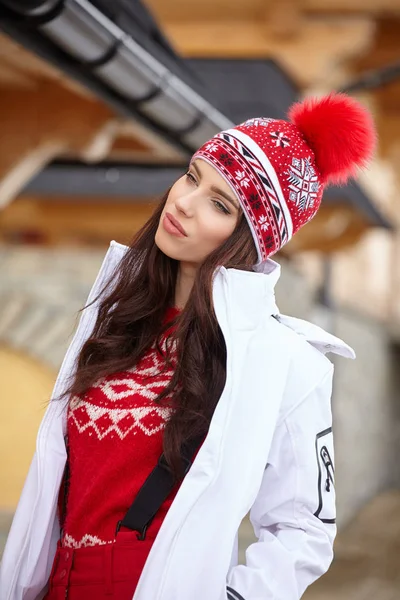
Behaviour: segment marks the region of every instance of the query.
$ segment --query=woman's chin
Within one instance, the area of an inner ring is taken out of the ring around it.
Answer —
[[[156,233],[154,240],[156,245],[160,251],[170,258],[179,261],[184,260],[184,252],[182,248],[180,249],[176,247],[176,244],[169,234],[162,232],[159,227]]]

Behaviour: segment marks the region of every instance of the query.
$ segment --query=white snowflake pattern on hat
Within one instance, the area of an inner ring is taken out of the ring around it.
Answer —
[[[267,126],[272,122],[276,120],[272,118],[253,118],[245,121],[242,125],[244,127],[252,127]]]
[[[290,139],[282,132],[276,131],[270,133],[270,137],[276,139],[274,139],[276,147],[284,147],[290,146]]]
[[[206,150],[210,152],[214,152],[218,149],[218,145],[216,143],[212,142],[208,144],[207,144],[205,148]]]
[[[293,156],[292,162],[292,166],[287,173],[289,184],[289,199],[295,203],[302,212],[314,206],[315,199],[317,198],[320,185],[315,170],[311,164],[311,158],[300,159]]]
[[[262,231],[266,231],[269,229],[269,225],[267,217],[265,215],[261,215],[258,220],[258,224],[260,225]]]
[[[244,186],[245,188],[249,187],[250,183],[250,181],[246,176],[246,175],[245,171],[241,171],[237,170],[235,174],[235,177],[243,188]]]

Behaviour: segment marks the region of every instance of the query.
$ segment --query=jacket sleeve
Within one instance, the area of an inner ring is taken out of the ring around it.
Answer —
[[[264,473],[260,489],[250,512],[250,519],[258,540],[246,549],[246,565],[236,565],[229,572],[227,582],[227,600],[299,600],[308,586],[327,571],[333,558],[333,543],[336,533],[335,516],[334,462],[332,430],[331,395],[333,370],[333,365],[315,388],[292,409],[276,427],[267,466]]]

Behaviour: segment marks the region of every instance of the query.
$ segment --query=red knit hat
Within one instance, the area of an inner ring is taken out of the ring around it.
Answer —
[[[332,183],[344,183],[372,158],[376,140],[376,133],[371,115],[358,101],[343,94],[329,94],[321,99],[309,99],[291,106],[288,113],[289,121],[266,118],[252,118],[233,128],[217,134],[196,151],[191,160],[201,158],[213,165],[225,179],[239,199],[253,235],[260,262],[272,255],[285,245],[300,228],[314,217],[320,205],[325,185]]]

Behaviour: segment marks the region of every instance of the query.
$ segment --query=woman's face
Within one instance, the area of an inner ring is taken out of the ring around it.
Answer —
[[[228,184],[213,166],[201,159],[196,159],[189,168],[186,174],[176,181],[172,187],[163,210],[155,237],[155,242],[159,249],[168,256],[179,261],[197,264],[201,264],[208,255],[218,247],[233,233],[242,211],[236,196]],[[179,232],[171,222],[170,218],[184,230],[184,234]]]

